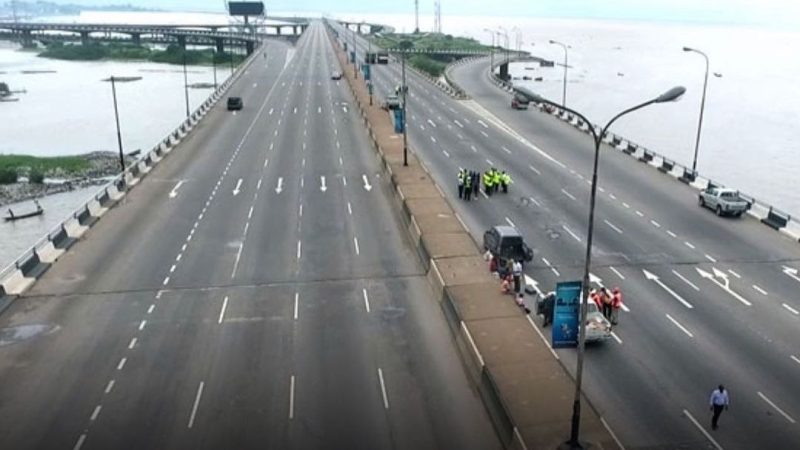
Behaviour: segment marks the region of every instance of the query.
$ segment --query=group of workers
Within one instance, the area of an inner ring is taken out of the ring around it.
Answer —
[[[457,182],[459,198],[468,201],[474,196],[477,200],[481,182],[483,182],[484,192],[487,197],[497,192],[502,188],[503,193],[508,193],[508,187],[513,181],[510,175],[503,171],[499,171],[495,168],[491,168],[482,174],[477,171],[463,169],[459,169]]]
[[[604,317],[610,321],[612,325],[617,325],[618,322],[619,312],[622,306],[622,295],[620,289],[616,287],[610,292],[604,287],[602,287],[598,290],[592,290],[590,296],[602,313]]]

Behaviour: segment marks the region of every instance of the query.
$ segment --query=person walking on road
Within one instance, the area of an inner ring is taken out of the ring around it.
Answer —
[[[477,201],[479,196],[480,180],[480,173],[476,171],[472,172],[472,177],[473,195]]]
[[[472,176],[471,172],[467,174],[465,171],[464,178],[463,188],[464,192],[464,200],[469,201],[471,196],[472,190]]]
[[[612,325],[618,325],[619,311],[622,306],[622,295],[619,287],[614,287],[612,291],[612,300],[611,304],[612,308],[611,318],[610,320]]]
[[[718,420],[724,407],[726,411],[729,407],[729,396],[727,391],[721,383],[712,393],[709,402],[711,411],[713,411],[712,422],[712,429],[716,430],[718,427]]]
[[[490,197],[492,193],[493,188],[492,187],[493,177],[491,171],[489,170],[484,173],[483,177],[483,181],[486,195]]]
[[[459,169],[457,182],[458,184],[458,194],[460,199],[463,198],[464,190],[465,173],[463,169]]]
[[[508,193],[508,188],[512,181],[511,177],[504,170],[501,175],[503,193]]]
[[[514,291],[519,295],[521,287],[522,265],[519,261],[514,261],[512,264],[512,272],[514,283]]]
[[[555,303],[555,295],[552,291],[544,297],[542,306],[543,322],[542,326],[545,327],[553,322],[553,318]]]
[[[602,309],[602,313],[605,318],[609,320],[611,319],[612,309],[612,300],[606,288],[602,287],[599,292],[599,296]]]

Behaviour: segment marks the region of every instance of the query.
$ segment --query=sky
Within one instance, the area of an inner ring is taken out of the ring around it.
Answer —
[[[479,15],[526,17],[648,20],[731,24],[741,24],[800,29],[800,0],[505,0],[498,2],[483,0],[441,0],[442,15],[474,16]],[[278,0],[264,2],[268,13],[282,11],[324,13],[406,13],[413,13],[413,0],[337,0]],[[147,8],[195,11],[224,11],[225,0],[55,0],[55,3],[99,4],[127,3]],[[420,14],[432,14],[434,0],[420,0]]]

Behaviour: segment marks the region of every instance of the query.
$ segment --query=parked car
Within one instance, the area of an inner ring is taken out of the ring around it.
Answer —
[[[385,105],[384,103],[384,108],[390,110],[399,109],[401,106],[401,102],[397,95],[387,95],[386,98]]]
[[[589,300],[587,305],[586,326],[586,334],[585,336],[586,342],[600,342],[611,338],[612,325],[609,320],[604,317],[597,304],[593,301]]]
[[[517,229],[513,227],[505,225],[499,225],[493,227],[485,232],[483,238],[484,249],[489,251],[498,258],[498,263],[503,266],[510,259],[520,261],[523,263],[533,260],[533,250],[527,246],[523,238]]]
[[[750,208],[750,203],[740,197],[738,191],[734,190],[714,187],[710,187],[699,194],[699,205],[702,207],[707,207],[715,211],[718,216],[727,215],[740,216]]]
[[[529,106],[529,100],[524,96],[520,94],[515,94],[512,99],[511,104],[512,109],[527,110]]]
[[[332,80],[340,80],[342,77],[342,73],[338,71],[333,71],[331,77]]]
[[[241,110],[243,107],[243,102],[241,97],[228,97],[227,102],[227,108],[229,111],[234,110]]]

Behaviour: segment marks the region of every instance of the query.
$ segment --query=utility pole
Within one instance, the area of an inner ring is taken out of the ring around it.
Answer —
[[[415,28],[414,33],[417,34],[420,32],[419,27],[419,1],[415,0]]]
[[[112,88],[112,93],[114,110],[116,127],[118,144],[120,162],[121,168],[121,172],[125,172],[125,164],[123,150],[120,127],[119,119],[115,86],[115,77],[111,75],[110,80]]]
[[[189,107],[188,84],[187,70],[186,65],[186,48],[184,44],[183,51],[183,73],[184,77],[185,99],[186,113],[186,117],[189,118],[190,114]]]

